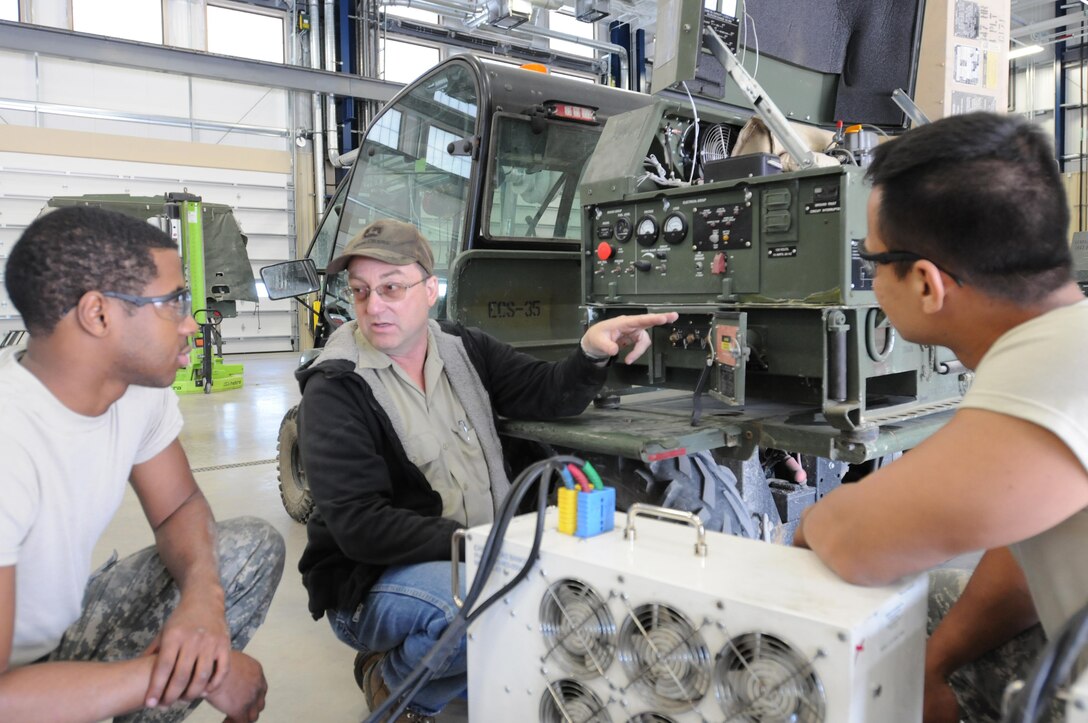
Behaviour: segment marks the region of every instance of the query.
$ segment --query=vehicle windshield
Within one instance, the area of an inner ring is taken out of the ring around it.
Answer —
[[[332,201],[327,208],[308,255],[316,263],[314,264],[323,270],[332,257],[333,246],[335,242],[340,219],[348,186],[347,182],[342,182],[339,186]]]
[[[381,113],[371,125],[361,145],[344,199],[337,198],[335,248],[314,262],[322,269],[368,224],[383,217],[414,223],[430,241],[435,257],[435,274],[440,280],[440,300],[433,312],[442,316],[447,271],[462,243],[464,216],[469,205],[470,182],[473,168],[471,151],[464,148],[477,135],[478,91],[474,75],[465,65],[452,64],[423,80]],[[327,280],[325,300],[333,304],[345,281],[344,274]],[[318,235],[326,234],[324,224]]]
[[[582,171],[599,138],[599,127],[555,120],[546,121],[542,127],[527,116],[501,114],[496,117],[492,161],[488,172],[489,216],[486,227],[491,238],[572,241],[581,240],[581,218],[578,185]]]

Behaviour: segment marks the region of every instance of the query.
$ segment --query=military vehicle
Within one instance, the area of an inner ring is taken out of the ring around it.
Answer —
[[[866,232],[864,166],[878,135],[904,129],[907,121],[886,93],[845,83],[846,75],[805,68],[766,54],[758,58],[759,76],[781,93],[766,91],[736,57],[739,23],[689,2],[676,9],[675,49],[704,36],[708,51],[677,70],[663,60],[655,73],[672,87],[652,96],[591,85],[460,55],[437,66],[392,99],[367,130],[349,178],[338,190],[306,256],[318,273],[370,221],[386,216],[414,222],[434,244],[441,296],[435,315],[480,328],[542,359],[568,354],[588,323],[611,315],[656,310],[680,311],[677,323],[653,330],[653,347],[632,367],[614,363],[609,385],[593,407],[577,418],[546,423],[503,419],[500,428],[514,460],[568,450],[590,459],[616,491],[621,509],[636,501],[667,502],[706,515],[725,505],[706,465],[727,469],[761,536],[789,539],[803,509],[829,491],[916,444],[943,424],[971,379],[947,349],[914,345],[900,338],[877,307],[870,274],[857,252]],[[312,508],[295,442],[298,409],[290,410],[282,423],[279,454],[281,491],[289,514],[304,521]],[[310,322],[316,346],[353,312],[340,297],[344,279],[312,277],[320,298]],[[911,18],[897,42],[906,61],[878,82],[909,86],[919,25],[917,4],[893,5]],[[782,140],[790,153],[741,153],[755,117],[765,120],[769,152]],[[815,151],[786,118],[826,128]],[[669,39],[659,34],[657,53],[667,55]]]

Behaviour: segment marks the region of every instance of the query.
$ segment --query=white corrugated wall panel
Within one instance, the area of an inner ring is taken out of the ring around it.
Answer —
[[[237,221],[251,241],[247,249],[258,282],[258,267],[289,258],[293,247],[293,188],[290,174],[209,168],[5,152],[0,152],[0,263],[4,262],[14,242],[51,197],[98,194],[159,195],[168,192],[188,191],[201,197],[204,201],[225,204],[234,208]],[[261,351],[285,351],[293,349],[295,302],[263,300],[259,305],[240,301],[238,318],[223,321],[224,349],[225,354]],[[21,326],[17,314],[0,285],[0,331]]]

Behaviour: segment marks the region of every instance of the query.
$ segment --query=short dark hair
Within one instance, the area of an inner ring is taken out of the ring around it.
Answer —
[[[97,207],[76,206],[61,208],[41,216],[28,226],[14,246],[6,264],[5,279],[8,294],[31,334],[49,335],[68,310],[75,306],[86,292],[94,290],[139,294],[158,273],[150,248],[176,249],[177,245],[167,234],[143,220]]]
[[[913,130],[877,148],[866,176],[882,193],[877,216],[881,233],[890,250],[913,251],[931,260],[986,293],[1020,303],[1033,303],[1071,280],[1072,259],[1067,234],[1071,215],[1050,140],[1039,126],[1021,118],[980,112],[949,117]],[[903,276],[912,264],[899,262],[896,271]]]

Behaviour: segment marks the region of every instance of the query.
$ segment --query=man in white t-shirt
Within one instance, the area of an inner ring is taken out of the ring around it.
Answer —
[[[1083,372],[1088,353],[1088,303],[1072,279],[1066,196],[1049,140],[1043,129],[1017,117],[977,113],[942,119],[878,147],[867,175],[873,184],[862,260],[874,265],[874,291],[887,316],[904,338],[918,343],[947,346],[976,374],[971,388],[950,423],[898,460],[854,485],[845,485],[808,510],[796,535],[844,579],[860,584],[881,584],[934,566],[964,552],[986,550],[965,588],[950,594],[948,580],[935,577],[930,608],[945,613],[930,637],[926,657],[926,721],[992,721],[999,716],[1003,686],[1033,661],[1031,636],[1052,635],[1088,601],[1088,419],[1088,380]]]
[[[266,685],[260,664],[240,651],[262,621],[283,570],[283,538],[265,522],[248,517],[217,524],[194,478],[177,436],[183,423],[171,385],[177,369],[187,364],[188,336],[196,331],[176,243],[144,221],[101,209],[75,207],[56,210],[30,224],[12,250],[6,266],[6,287],[30,334],[27,349],[0,352],[0,649],[0,721],[96,721],[112,717],[133,721],[178,721],[204,699],[233,721],[255,721],[264,705]],[[155,535],[155,545],[91,573],[90,560],[94,545],[120,505],[126,484],[131,483]]]

